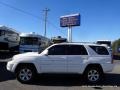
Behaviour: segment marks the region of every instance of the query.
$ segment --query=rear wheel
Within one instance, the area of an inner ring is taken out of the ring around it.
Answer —
[[[101,81],[103,74],[102,70],[101,69],[96,67],[97,68],[94,67],[90,67],[92,68],[88,68],[85,72],[85,80],[86,78],[87,82],[92,83],[99,83],[97,82]]]
[[[34,80],[35,75],[35,71],[32,67],[26,66],[23,66],[19,67],[19,68],[16,73],[17,80],[21,82],[22,83],[29,83]]]

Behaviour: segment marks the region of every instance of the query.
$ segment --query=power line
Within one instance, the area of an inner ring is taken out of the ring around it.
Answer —
[[[27,15],[29,15],[37,19],[41,19],[39,20],[44,21],[49,22],[47,23],[52,24],[50,25],[56,29],[60,29],[56,26],[54,26],[56,25],[46,19],[45,21],[43,18],[40,18],[40,17],[28,12],[21,9],[13,6],[11,5],[0,1],[0,4],[6,6],[15,10],[23,13]],[[48,9],[47,11],[49,11]],[[45,32],[46,34],[46,31]],[[62,32],[61,31],[61,33],[62,33]],[[44,33],[44,35],[45,35],[45,34]]]
[[[49,21],[47,22],[54,28],[60,31],[61,31],[61,29],[51,22]],[[65,33],[61,32],[59,32],[63,34]]]
[[[6,3],[4,3],[0,1],[0,4],[6,6],[15,10],[23,13],[29,15],[38,19],[41,19],[42,21],[44,20],[40,18],[40,17],[28,12],[21,9],[15,7]]]

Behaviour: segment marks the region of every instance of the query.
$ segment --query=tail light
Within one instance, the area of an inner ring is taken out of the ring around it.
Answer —
[[[114,62],[113,54],[111,54],[111,60],[112,58],[111,63],[112,65]]]

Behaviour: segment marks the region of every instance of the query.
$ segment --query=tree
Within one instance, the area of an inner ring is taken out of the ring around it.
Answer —
[[[118,51],[118,49],[120,46],[120,39],[116,40],[112,43],[112,49],[113,53],[120,53],[120,51]]]

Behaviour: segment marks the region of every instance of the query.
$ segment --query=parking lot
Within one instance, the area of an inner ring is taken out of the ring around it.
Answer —
[[[81,76],[77,75],[68,75],[70,76],[66,75],[43,75],[38,77],[33,83],[27,84],[22,84],[16,80],[14,74],[13,74],[10,72],[6,70],[6,65],[7,61],[12,60],[9,58],[10,59],[6,58],[7,59],[3,58],[5,59],[0,59],[0,90],[24,90],[22,89],[27,90],[84,90],[82,89],[87,90],[94,90],[98,89],[105,90],[103,89],[108,90],[108,89],[113,90],[119,90],[120,88],[120,63],[117,61],[116,61],[114,70],[112,71],[114,72],[108,73],[106,74],[105,77],[104,81],[103,81],[98,84],[91,84],[93,85],[85,83],[84,84],[84,80],[83,82]]]

